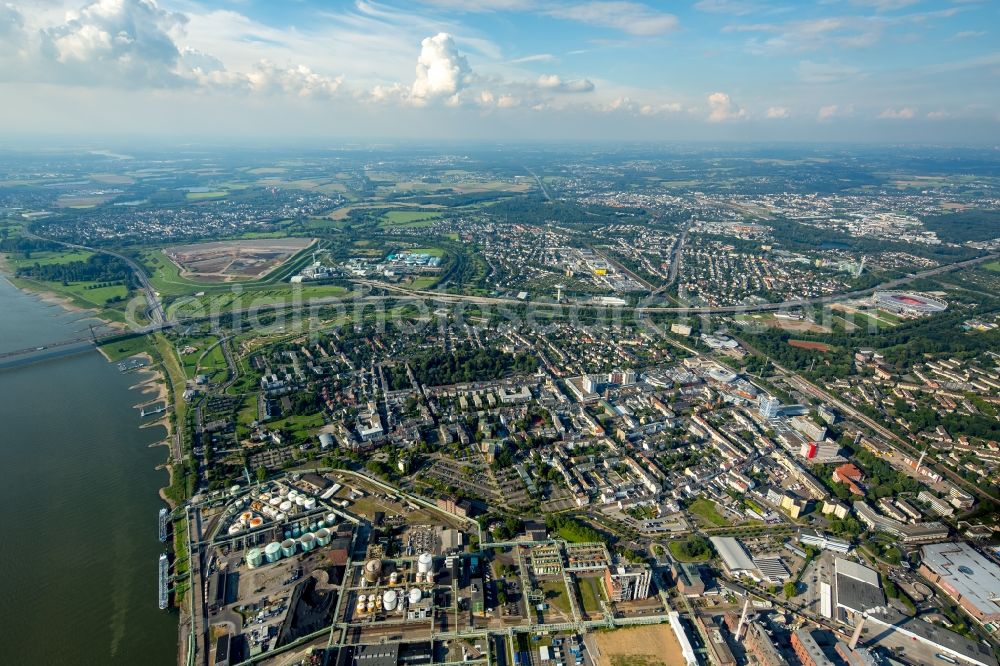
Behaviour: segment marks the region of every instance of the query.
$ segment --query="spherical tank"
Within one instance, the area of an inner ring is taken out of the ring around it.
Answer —
[[[314,536],[310,533],[306,533],[300,537],[299,542],[304,552],[308,552],[314,548],[316,540]]]
[[[281,543],[282,555],[285,557],[290,557],[295,554],[296,550],[296,541],[292,539],[287,539]]]
[[[281,559],[281,547],[279,543],[275,542],[270,542],[265,548],[265,555],[268,562],[275,562]]]
[[[364,566],[364,578],[371,583],[377,583],[381,574],[382,564],[380,560],[376,559],[371,559],[366,562]]]
[[[432,570],[433,564],[433,558],[431,554],[427,552],[419,554],[417,561],[417,567],[418,573],[426,574]]]

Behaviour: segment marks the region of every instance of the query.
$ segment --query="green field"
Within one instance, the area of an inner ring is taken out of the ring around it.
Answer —
[[[393,210],[383,214],[380,221],[381,226],[402,226],[411,227],[428,226],[436,219],[441,218],[441,213],[437,211],[429,211]]]
[[[1000,261],[996,261],[988,263],[983,265],[984,268],[990,271],[996,272],[1000,272]]]
[[[540,588],[544,594],[545,602],[567,615],[571,614],[571,608],[565,585],[562,581],[545,581],[540,584]]]
[[[717,509],[714,501],[708,499],[703,497],[700,497],[688,507],[688,511],[698,517],[716,526],[729,526],[731,523],[720,514]]]
[[[100,345],[101,350],[113,363],[141,353],[149,353],[151,346],[148,336],[138,336],[121,340],[114,340]]]
[[[213,336],[205,336],[194,338],[182,338],[177,343],[178,354],[187,379],[192,379],[198,374],[205,374],[210,382],[224,381],[228,376],[228,366],[217,337]],[[181,351],[188,346],[194,347],[196,351],[186,354]]]
[[[604,597],[598,577],[577,578],[577,586],[580,592],[580,597],[583,610],[589,614],[601,614],[601,609],[600,602]]]
[[[427,289],[434,285],[438,280],[438,278],[434,277],[425,276],[414,278],[408,286],[412,289],[418,290]]]
[[[208,192],[187,192],[186,197],[189,200],[202,200],[223,198],[230,193],[227,191],[212,191]]]
[[[686,554],[681,551],[681,541],[672,541],[668,543],[668,548],[670,553],[677,561],[684,562],[699,562],[708,560],[711,556],[710,552],[701,557],[695,558],[688,557]]]

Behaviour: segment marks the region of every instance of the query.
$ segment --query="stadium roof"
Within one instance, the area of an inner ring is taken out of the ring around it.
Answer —
[[[735,537],[713,537],[709,539],[722,559],[726,567],[730,572],[751,571],[755,570],[756,566],[740,542]]]

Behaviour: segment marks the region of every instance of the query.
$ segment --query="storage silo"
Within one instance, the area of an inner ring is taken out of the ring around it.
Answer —
[[[316,541],[314,535],[310,533],[306,533],[300,537],[299,542],[301,545],[303,552],[308,552],[312,550],[315,546]]]
[[[399,580],[399,575],[397,571],[391,571],[389,578],[389,584],[394,585],[398,584]]]
[[[365,562],[363,574],[366,581],[373,584],[378,582],[381,574],[382,564],[379,559],[372,559]]]
[[[251,568],[259,567],[263,562],[264,557],[260,548],[253,547],[249,550],[246,557],[247,565]]]
[[[270,542],[265,548],[265,555],[267,562],[272,563],[280,560],[282,555],[281,550],[281,545],[277,542]]]
[[[383,608],[388,612],[392,612],[397,606],[397,599],[395,591],[388,590],[383,593],[382,602]]]
[[[331,537],[329,530],[324,527],[319,529],[315,532],[316,541],[319,546],[326,546],[330,543]]]
[[[292,539],[287,539],[281,543],[282,555],[285,557],[290,557],[294,555],[296,551],[296,541]]]
[[[417,561],[417,570],[419,574],[426,574],[432,571],[433,567],[433,558],[431,554],[427,552],[424,552],[419,554]]]

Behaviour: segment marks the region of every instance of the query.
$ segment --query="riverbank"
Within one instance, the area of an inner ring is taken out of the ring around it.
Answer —
[[[48,290],[33,281],[18,278],[13,275],[5,256],[0,252],[0,278],[5,280],[18,290],[47,304],[56,306],[69,313],[83,315],[98,320],[107,327],[124,330],[124,326],[119,322],[104,316],[101,309],[84,307],[65,296]],[[155,393],[155,400],[163,400],[169,407],[170,393],[168,386],[169,378],[165,369],[155,362],[152,356],[146,351],[133,355],[143,359],[148,363],[141,371],[152,373],[152,377],[131,387],[130,390],[140,389],[143,395]],[[173,510],[178,503],[168,497],[167,490],[175,484],[175,473],[173,461],[171,441],[174,437],[173,421],[165,415],[160,421],[167,433],[167,456],[162,466],[167,469],[169,482],[167,486],[158,489],[158,496]],[[115,362],[101,346],[95,346],[97,350],[108,364]]]

